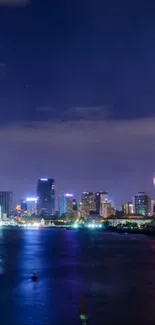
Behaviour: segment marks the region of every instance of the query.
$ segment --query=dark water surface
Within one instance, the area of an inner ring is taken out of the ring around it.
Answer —
[[[68,231],[61,229],[44,229],[36,230],[14,229],[0,229],[0,324],[6,325],[7,324],[35,325],[42,324],[80,324],[79,316],[80,296],[85,295],[88,307],[89,315],[89,324],[155,324],[155,240],[141,235],[128,235],[90,231],[86,233],[77,231]],[[38,271],[39,278],[38,282],[34,283],[30,279],[33,268]]]

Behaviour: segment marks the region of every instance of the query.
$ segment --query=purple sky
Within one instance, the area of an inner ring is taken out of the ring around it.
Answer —
[[[8,0],[8,6],[4,6],[4,1],[0,0],[0,109],[0,146],[1,150],[0,169],[0,190],[13,190],[17,200],[25,196],[35,196],[36,192],[37,179],[43,177],[55,178],[57,194],[61,191],[73,192],[79,200],[82,191],[108,191],[110,197],[118,207],[125,200],[130,200],[137,191],[149,191],[153,197],[152,176],[155,169],[155,91],[155,44],[154,40],[155,28],[154,12],[155,6],[153,1],[138,1],[110,0],[106,2],[102,0],[82,0],[20,1]]]
[[[123,200],[130,200],[132,196],[138,191],[147,190],[152,191],[152,176],[154,169],[154,159],[155,119],[153,118],[124,121],[102,119],[93,121],[89,118],[89,111],[87,107],[87,117],[80,121],[64,122],[45,122],[21,123],[4,126],[0,131],[0,145],[1,149],[0,174],[1,184],[3,184],[3,189],[11,189],[13,188],[18,197],[25,195],[30,196],[35,194],[37,179],[41,177],[47,177],[51,175],[55,177],[57,191],[73,192],[79,198],[82,191],[93,190],[107,190],[110,196],[116,204],[120,204]],[[92,108],[90,110],[92,114]]]

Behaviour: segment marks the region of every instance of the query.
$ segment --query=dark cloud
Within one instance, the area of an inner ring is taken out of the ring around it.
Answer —
[[[101,119],[104,120],[110,116],[110,106],[103,105],[105,106],[84,106],[74,107],[67,110],[66,110],[65,114],[69,117],[70,117],[77,119],[92,120],[96,119],[95,120]]]
[[[155,119],[152,118],[127,121],[104,120],[100,121],[75,121],[61,123],[47,122],[38,122],[26,124],[22,123],[9,125],[0,129],[0,143],[1,151],[0,170],[4,172],[0,173],[1,184],[6,185],[9,178],[9,187],[15,188],[15,192],[20,196],[24,193],[28,195],[28,191],[34,192],[36,188],[36,180],[43,175],[55,177],[57,185],[57,191],[64,190],[71,190],[79,197],[82,190],[92,190],[103,189],[108,190],[113,197],[115,201],[120,203],[125,200],[129,199],[139,190],[151,190],[152,182],[152,174],[154,170],[155,152],[154,153],[155,131]]]
[[[81,148],[91,146],[94,144],[99,147],[101,146],[105,151],[111,151],[121,150],[126,152],[131,146],[132,151],[136,148],[137,153],[143,146],[146,150],[150,150],[150,140],[155,138],[155,118],[146,118],[148,119],[128,120],[103,120],[93,121],[85,120],[81,121],[59,122],[41,122],[17,123],[9,125],[0,129],[0,144],[4,139],[12,144],[26,143],[30,141],[37,144],[46,143],[46,145],[51,146],[56,143],[60,149],[65,146],[78,149],[79,144]],[[94,150],[92,146],[90,150]]]
[[[29,0],[0,0],[0,5],[2,5],[9,6],[7,5],[12,6],[24,6],[28,4]]]
[[[75,121],[84,120],[88,121],[99,120],[104,120],[112,116],[111,112],[112,112],[111,106],[110,105],[98,106],[83,106],[67,108],[58,108],[51,105],[43,105],[45,106],[40,106],[36,107],[36,111],[37,115],[41,114],[42,120],[44,119],[45,120],[49,119],[60,121],[64,120],[68,121]]]

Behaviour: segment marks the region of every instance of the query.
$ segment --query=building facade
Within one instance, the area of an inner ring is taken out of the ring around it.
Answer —
[[[133,204],[132,202],[127,202],[122,205],[122,210],[124,213],[124,215],[130,215],[134,213],[134,209]]]
[[[114,216],[116,212],[113,206],[112,207],[112,203],[107,201],[105,201],[101,203],[100,213],[100,217],[105,218],[103,219],[110,217],[110,216]]]
[[[108,202],[108,193],[106,192],[104,192],[100,194],[100,206],[99,215],[102,217],[107,217],[107,211],[110,205],[111,208],[111,203]]]
[[[154,216],[155,216],[155,201],[153,200],[151,200],[151,215]]]
[[[61,193],[59,197],[59,212],[60,216],[65,215],[69,213],[72,213],[73,209],[73,194],[67,193]]]
[[[21,212],[24,214],[28,213],[27,212],[27,203],[26,199],[22,199],[21,202],[21,206],[20,204],[21,208]]]
[[[51,216],[55,214],[55,183],[54,179],[48,179],[44,178],[38,180],[37,189],[37,212],[40,216],[41,214],[44,215]]]
[[[14,206],[14,199],[13,192],[9,191],[1,191],[0,194],[0,203],[2,214],[3,217],[5,215],[7,217],[8,217],[12,214]]]
[[[77,219],[78,211],[77,206],[77,202],[74,198],[73,200],[73,194],[67,193],[61,193],[59,197],[59,213],[60,217],[62,216],[66,217],[67,221]]]
[[[151,215],[151,199],[146,192],[141,192],[137,193],[137,194],[134,199],[135,208],[135,212],[136,214],[140,214],[146,217]]]
[[[82,193],[81,202],[81,207],[85,212],[89,214],[91,210],[92,211],[95,211],[96,209],[95,205],[95,201],[94,194],[91,192],[84,192]]]
[[[29,216],[36,215],[37,213],[37,198],[28,198],[26,199],[27,205],[27,215]]]
[[[101,203],[102,201],[106,201],[107,200],[108,202],[108,194],[107,192],[99,191],[100,192],[96,192],[95,195],[95,201],[96,213],[99,214],[100,214],[100,209]]]

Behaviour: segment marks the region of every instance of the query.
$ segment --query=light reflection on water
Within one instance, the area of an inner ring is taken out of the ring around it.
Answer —
[[[85,295],[87,301],[90,319],[89,324],[153,324],[155,319],[155,311],[154,307],[155,295],[155,240],[142,236],[125,236],[121,234],[116,234],[92,232],[85,233],[76,231],[54,230],[50,229],[30,230],[18,229],[8,230],[0,230],[0,299],[1,321],[4,325],[9,324],[30,324],[34,325],[45,324],[79,324],[79,301],[81,295]],[[34,284],[31,279],[32,269],[37,269],[39,280]]]

